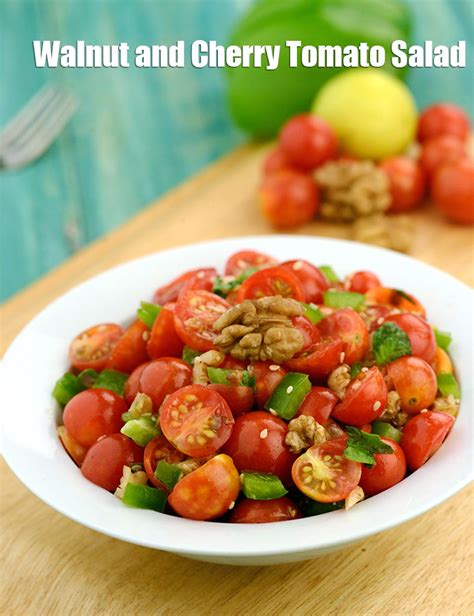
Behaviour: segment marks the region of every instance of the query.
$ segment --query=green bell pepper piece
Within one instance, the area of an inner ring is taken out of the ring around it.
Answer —
[[[447,352],[450,345],[452,341],[452,337],[449,332],[441,331],[434,327],[434,333],[436,341],[438,347],[442,348],[443,350]]]
[[[382,437],[390,439],[398,443],[402,437],[402,432],[390,424],[386,422],[380,421],[374,421],[372,424],[372,434],[376,434]]]
[[[305,311],[304,310],[304,315],[311,323],[316,324],[324,318],[324,314],[321,311],[316,305],[312,304],[308,304],[302,303],[304,307]]]
[[[246,471],[241,474],[242,486],[242,491],[247,498],[255,500],[270,500],[278,498],[287,494],[287,491],[278,477],[272,474],[268,473],[248,472]]]
[[[127,505],[134,507],[153,510],[161,513],[164,511],[166,504],[167,496],[164,490],[147,486],[134,484],[129,483],[126,487],[122,501]]]
[[[447,396],[452,394],[457,399],[461,399],[461,393],[459,385],[457,381],[453,375],[449,373],[442,373],[437,375],[437,384],[439,390],[443,396]]]
[[[360,310],[364,308],[365,304],[365,298],[362,294],[349,291],[343,291],[331,290],[323,293],[323,302],[325,306],[328,306],[336,309],[349,307],[355,310]]]
[[[162,308],[158,305],[151,303],[142,301],[139,308],[137,310],[137,317],[150,329],[152,328],[155,321]]]
[[[176,465],[168,463],[164,460],[160,460],[157,465],[155,472],[155,477],[162,483],[171,491],[181,478],[184,472]]]
[[[130,438],[138,445],[145,448],[146,444],[161,433],[155,422],[151,417],[143,416],[137,419],[131,419],[125,423],[120,432]]]
[[[274,390],[272,394],[265,404],[265,409],[275,411],[278,415],[284,419],[289,420],[293,418],[302,402],[311,389],[311,383],[308,375],[294,372],[289,372],[280,382]]]

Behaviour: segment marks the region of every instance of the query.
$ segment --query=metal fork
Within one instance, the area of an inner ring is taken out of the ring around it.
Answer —
[[[35,160],[45,152],[75,112],[78,106],[75,98],[70,94],[60,89],[56,86],[45,86],[34,96],[6,126],[0,133],[0,169],[12,169],[24,166]]]

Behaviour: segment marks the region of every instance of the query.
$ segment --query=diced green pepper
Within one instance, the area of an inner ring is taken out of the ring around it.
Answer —
[[[231,279],[226,280],[218,275],[214,282],[213,289],[213,293],[225,298],[232,291],[243,283],[244,281],[258,270],[255,266],[247,269],[236,277]]]
[[[153,326],[155,320],[162,308],[158,305],[151,303],[142,301],[140,304],[140,308],[137,309],[137,316],[150,330]]]
[[[443,396],[453,395],[457,399],[461,399],[461,393],[459,385],[457,381],[453,375],[449,373],[442,373],[437,375],[437,384],[439,390]]]
[[[199,356],[202,353],[199,351],[197,351],[187,346],[186,345],[183,349],[182,356],[182,360],[191,365],[193,365],[195,358]]]
[[[436,341],[438,347],[442,348],[444,351],[448,351],[449,346],[452,341],[452,337],[449,332],[441,331],[434,327],[434,333]]]
[[[381,366],[389,363],[400,357],[412,354],[411,344],[407,334],[396,324],[392,322],[385,322],[374,331],[372,339],[372,348],[377,365]]]
[[[92,387],[95,388],[101,388],[108,389],[116,393],[120,396],[124,396],[125,384],[129,376],[128,374],[113,370],[106,369],[99,373]]]
[[[61,406],[65,406],[73,397],[85,389],[85,388],[77,377],[71,373],[67,372],[57,381],[52,391],[52,395]]]
[[[347,291],[330,290],[323,293],[323,299],[324,305],[337,309],[349,307],[355,310],[360,310],[364,308],[365,304],[365,298],[363,294]]]
[[[168,463],[164,460],[160,460],[157,465],[155,472],[155,477],[165,485],[169,490],[173,489],[183,475],[183,471],[176,465]]]
[[[387,422],[379,421],[374,421],[372,424],[372,434],[376,434],[382,437],[390,439],[398,443],[402,437],[402,432]]]
[[[327,265],[321,265],[317,267],[323,274],[329,282],[331,282],[335,283],[339,282],[339,278],[331,266]]]
[[[166,504],[167,496],[164,490],[147,486],[129,483],[126,487],[122,501],[127,505],[134,507],[153,510],[161,513],[164,511]]]
[[[308,375],[302,373],[290,372],[280,382],[274,390],[272,394],[265,404],[265,409],[274,411],[282,418],[289,420],[293,418],[302,402],[311,389],[311,383]]]
[[[155,422],[151,417],[143,416],[137,419],[132,419],[126,422],[122,428],[121,433],[129,437],[138,445],[142,447],[146,446],[147,443],[160,434],[160,431]]]
[[[242,491],[247,498],[255,500],[270,500],[278,498],[287,494],[287,491],[278,477],[272,474],[268,473],[248,472],[246,471],[241,474],[242,486]]]
[[[98,371],[91,369],[85,369],[78,374],[77,378],[85,388],[92,388],[95,383],[99,375]]]
[[[208,367],[207,371],[210,382],[216,384],[231,385],[238,386],[236,385],[251,387],[255,386],[255,377],[246,370],[237,370]],[[240,381],[236,382],[236,376],[240,377]]]
[[[352,380],[358,376],[358,374],[362,371],[362,367],[363,367],[361,362],[355,362],[350,368],[350,379]]]
[[[324,318],[324,314],[322,312],[318,307],[313,304],[307,304],[303,303],[305,310],[304,315],[311,323],[316,324]]]
[[[341,501],[329,503],[324,503],[308,499],[307,498],[307,502],[300,506],[300,509],[304,517],[311,517],[338,510],[344,507],[345,501]]]

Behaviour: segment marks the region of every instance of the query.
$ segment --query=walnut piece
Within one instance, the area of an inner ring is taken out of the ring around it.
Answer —
[[[374,215],[361,218],[354,223],[352,230],[352,235],[354,240],[379,246],[403,252],[409,252],[412,245],[413,235],[414,230],[413,221],[406,216],[385,216],[381,214]]]
[[[193,371],[192,375],[193,379],[193,384],[207,385],[209,383],[209,379],[207,369],[209,367],[217,367],[225,360],[225,354],[219,351],[214,350],[210,350],[195,358],[193,364]]]
[[[247,300],[228,309],[214,324],[214,329],[220,333],[214,340],[216,347],[223,352],[235,358],[243,360],[247,359],[264,361],[269,360],[281,364],[290,359],[304,347],[304,338],[302,332],[293,326],[291,318],[302,315],[304,310],[300,303],[292,299],[279,296],[272,296],[254,300]]]
[[[114,493],[118,498],[123,499],[123,498],[127,484],[142,485],[146,485],[148,480],[146,473],[142,470],[137,471],[133,473],[132,468],[127,466],[123,466],[123,473],[120,482],[119,486]]]
[[[385,211],[390,205],[389,183],[386,174],[382,171],[371,161],[339,161],[337,162],[330,162],[319,168],[315,173],[315,179],[322,191],[322,199],[320,209],[320,214],[323,219],[342,222],[350,222],[362,216]]]
[[[345,509],[347,510],[351,508],[356,504],[364,499],[365,495],[363,490],[360,486],[356,486],[345,499]]]
[[[328,440],[328,435],[324,427],[320,424],[311,416],[302,415],[291,420],[288,426],[288,432],[285,438],[285,442],[289,449],[293,453],[298,453],[304,449],[316,444],[320,444]]]
[[[350,371],[350,366],[347,364],[342,364],[336,368],[332,371],[328,378],[328,387],[336,393],[340,400],[343,400],[345,395],[346,390],[351,380]]]
[[[408,422],[408,415],[401,410],[400,397],[398,393],[394,390],[388,392],[387,406],[378,420],[387,422],[393,425],[394,427],[399,428],[403,427]]]
[[[455,398],[453,394],[449,394],[448,396],[436,398],[432,406],[433,411],[443,412],[455,417],[457,416],[459,411],[460,401]]]

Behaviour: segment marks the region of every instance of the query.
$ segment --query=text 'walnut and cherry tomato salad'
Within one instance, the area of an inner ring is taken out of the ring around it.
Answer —
[[[448,352],[451,336],[431,326],[419,301],[404,291],[385,287],[374,272],[359,271],[341,280],[329,266],[316,267],[303,259],[282,262],[254,251],[242,251],[230,257],[221,276],[213,267],[189,271],[155,292],[152,303],[142,302],[130,327],[109,323],[99,324],[79,334],[70,345],[71,370],[57,382],[52,395],[65,410],[58,434],[65,448],[87,479],[113,493],[126,504],[193,519],[248,523],[283,521],[346,508],[391,487],[424,464],[438,449],[452,427],[459,409],[460,391]]]

